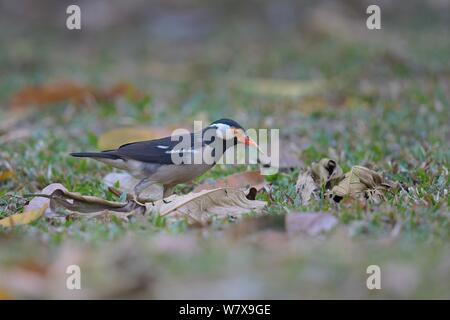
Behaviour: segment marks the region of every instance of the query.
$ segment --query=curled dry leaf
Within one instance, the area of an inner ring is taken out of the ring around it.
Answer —
[[[49,207],[50,200],[49,199],[45,197],[41,197],[37,196],[37,197],[32,198],[32,200],[25,206],[24,211],[25,212],[38,209],[45,205],[47,205],[47,209],[45,211],[45,215],[50,216],[52,215],[52,211]],[[62,184],[58,183],[52,183],[44,188],[40,193],[41,194],[45,195],[49,195],[53,193],[54,191],[59,189],[67,191],[67,190]]]
[[[49,199],[49,204],[46,204],[46,209],[49,205],[51,212],[56,212],[58,207],[62,207],[72,212],[76,216],[88,218],[104,217],[111,214],[123,219],[125,219],[131,212],[138,212],[145,213],[145,207],[133,200],[128,200],[125,202],[119,202],[109,201],[98,197],[90,196],[83,196],[78,193],[70,192],[65,189],[60,188],[54,190],[49,194],[37,194],[37,198],[44,198]]]
[[[323,186],[328,190],[327,195],[331,197],[334,201],[338,202],[345,196],[355,197],[362,195],[376,202],[383,200],[385,191],[392,191],[398,189],[398,183],[392,182],[384,179],[382,175],[374,171],[362,166],[353,166],[350,171],[344,174],[339,165],[332,159],[325,158],[316,163],[312,164],[311,168],[313,183],[307,173],[300,173],[297,183],[297,191],[300,195],[303,201],[307,203],[309,201],[315,190]]]
[[[142,212],[144,207],[133,200],[129,200],[124,202],[115,202],[92,196],[83,196],[78,193],[70,192],[59,189],[47,196],[50,200],[50,207],[53,211],[59,206],[63,207],[73,212],[80,213],[94,213],[94,215],[99,212],[106,210],[116,212],[130,212],[134,210]]]
[[[20,214],[16,214],[12,215],[0,220],[0,225],[7,227],[11,227],[15,225],[24,224],[28,224],[38,219],[43,215],[51,216],[51,211],[49,207],[50,200],[47,197],[37,196],[32,199],[29,204],[24,207],[24,212]],[[47,196],[51,194],[56,190],[67,190],[62,184],[57,183],[53,183],[45,187],[41,192],[41,194]]]
[[[300,195],[302,202],[303,205],[307,205],[311,199],[312,198],[317,198],[317,190],[318,188],[309,172],[300,172],[297,181],[296,186],[296,190],[299,195]]]
[[[252,200],[247,199],[245,192],[239,189],[227,188],[216,188],[218,189],[205,190],[195,193],[195,192],[180,196],[174,195],[153,204],[147,204],[148,211],[158,213],[162,216],[173,214],[190,217],[193,221],[203,224],[209,219],[209,214],[215,215],[221,218],[227,217],[231,217],[235,218],[245,213],[252,211],[260,212],[266,205],[266,201]]]
[[[363,195],[370,199],[372,199],[377,202],[384,199],[384,192],[396,189],[397,187],[396,183],[385,180],[383,176],[374,171],[362,166],[353,166],[351,170],[345,174],[343,180],[339,182],[339,184],[333,187],[330,194],[335,201],[338,201],[345,196],[355,197],[359,195]]]
[[[327,232],[334,228],[338,222],[337,218],[330,214],[322,213],[290,213],[285,216],[285,222],[286,230],[289,235],[294,235],[303,233],[312,236],[316,236],[322,233]]]
[[[171,135],[176,128],[174,125],[169,127],[128,127],[116,129],[107,132],[101,135],[98,140],[98,148],[104,150],[117,148],[122,145],[127,143],[139,141],[146,140],[156,139]]]
[[[335,185],[343,176],[343,172],[341,168],[335,160],[325,158],[316,163],[311,164],[312,177],[314,178],[315,182],[321,185],[325,185],[328,189],[329,188]]]
[[[122,202],[115,202],[92,196],[86,196],[60,189],[54,190],[50,195],[42,194],[38,196],[50,199],[50,208],[54,211],[58,207],[62,207],[82,217],[90,218],[103,216],[108,213],[114,214],[120,218],[125,218],[134,213],[157,213],[162,216],[173,215],[176,217],[185,216],[196,222],[203,224],[210,219],[210,214],[220,217],[235,217],[251,211],[255,211],[260,212],[266,203],[264,201],[250,200],[246,198],[246,194],[243,190],[228,188],[219,188],[180,196],[174,195],[163,200],[142,204],[132,199]]]

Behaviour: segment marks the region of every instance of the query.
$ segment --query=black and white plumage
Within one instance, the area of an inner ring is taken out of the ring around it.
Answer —
[[[228,148],[240,143],[257,147],[256,143],[245,134],[245,130],[236,121],[228,119],[221,119],[212,123],[201,132],[152,140],[129,143],[121,146],[117,149],[98,152],[84,152],[70,153],[76,157],[89,157],[108,164],[128,172],[140,181],[135,188],[136,196],[153,184],[161,184],[164,188],[164,197],[169,196],[172,192],[173,187],[180,183],[188,182],[201,175],[214,166],[214,165]],[[197,153],[208,151],[208,147],[212,157],[212,162],[193,163]],[[185,142],[180,148],[181,141]]]

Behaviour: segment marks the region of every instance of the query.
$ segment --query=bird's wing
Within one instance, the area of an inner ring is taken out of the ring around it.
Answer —
[[[124,159],[131,159],[147,163],[170,164],[174,163],[172,159],[173,154],[176,153],[180,156],[190,155],[199,151],[194,149],[194,134],[192,133],[188,135],[173,137],[167,137],[159,139],[130,143],[121,146],[117,149],[111,152],[112,153]]]

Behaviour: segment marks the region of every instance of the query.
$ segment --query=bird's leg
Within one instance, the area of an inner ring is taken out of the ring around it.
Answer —
[[[139,196],[144,190],[148,188],[156,182],[149,180],[149,178],[144,178],[139,181],[139,182],[134,188],[135,199],[134,199],[137,203],[142,204],[148,199],[141,199]],[[152,205],[154,205],[153,201],[151,199],[150,202],[152,202]]]
[[[163,201],[166,205],[167,204],[171,202],[169,201],[164,200],[164,198],[166,198],[170,196],[173,192],[174,186],[170,185],[165,185],[164,188],[163,197]]]

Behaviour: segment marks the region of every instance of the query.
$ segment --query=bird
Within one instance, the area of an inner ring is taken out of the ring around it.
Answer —
[[[238,143],[255,147],[261,152],[262,151],[254,140],[250,138],[243,127],[234,120],[224,118],[213,122],[201,131],[169,136],[159,139],[133,142],[122,145],[118,148],[99,152],[73,152],[70,156],[91,158],[110,165],[116,168],[126,171],[139,181],[134,188],[134,196],[142,202],[139,196],[145,190],[156,183],[163,187],[163,199],[172,195],[174,187],[181,183],[187,183],[200,176],[213,167],[229,147],[235,147]],[[200,157],[201,162],[195,161],[199,155],[209,155],[209,162]],[[156,199],[145,199],[152,201]]]

